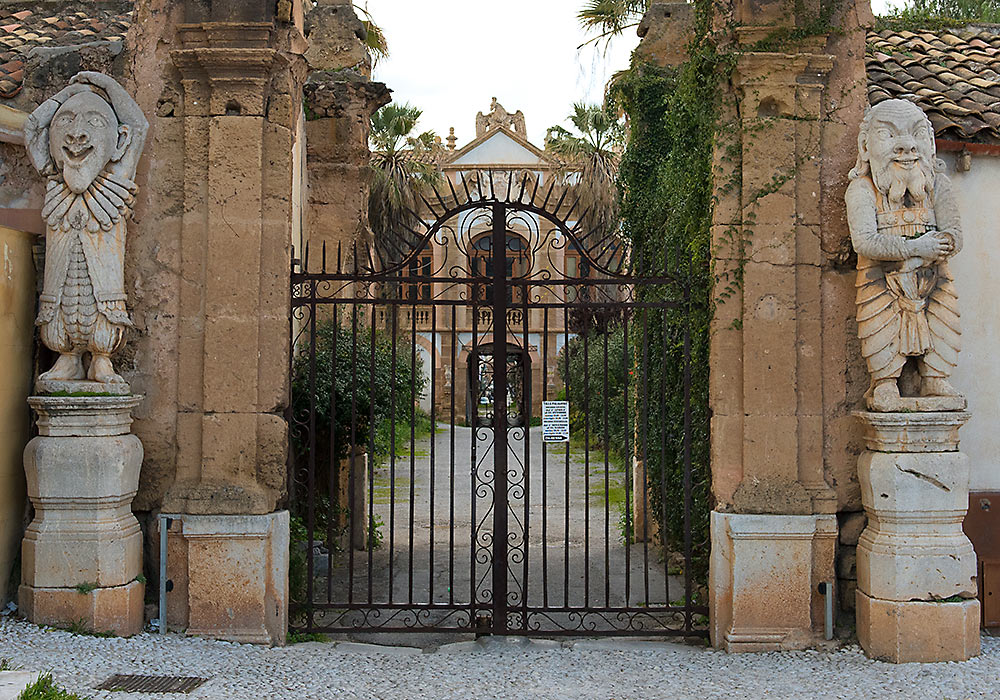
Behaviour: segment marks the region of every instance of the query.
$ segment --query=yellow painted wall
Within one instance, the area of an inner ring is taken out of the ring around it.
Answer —
[[[16,594],[16,590],[7,590],[12,564],[20,546],[25,502],[25,487],[22,452],[28,438],[29,416],[26,401],[32,380],[32,344],[35,286],[31,246],[35,235],[0,227],[0,605],[5,605],[8,599]]]

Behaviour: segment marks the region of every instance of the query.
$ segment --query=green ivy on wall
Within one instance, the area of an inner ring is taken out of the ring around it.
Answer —
[[[646,464],[653,510],[662,525],[666,514],[664,543],[669,551],[684,552],[684,339],[686,327],[690,332],[692,505],[691,516],[693,567],[696,578],[703,581],[707,577],[709,542],[709,517],[711,510],[709,411],[709,339],[714,303],[711,234],[714,189],[712,173],[714,140],[719,121],[722,86],[732,67],[731,57],[719,51],[709,34],[711,2],[700,0],[696,3],[696,32],[686,64],[665,69],[636,57],[631,68],[616,79],[611,96],[629,116],[630,137],[619,176],[624,232],[635,248],[634,258],[643,262],[638,275],[654,275],[661,270],[680,270],[691,286],[690,308],[665,311],[666,319],[634,324],[632,346],[641,348],[648,332],[649,356],[658,360],[644,367],[652,376],[636,378],[647,383],[646,392],[655,398],[633,415],[649,410]],[[676,288],[642,288],[640,295],[677,299]]]

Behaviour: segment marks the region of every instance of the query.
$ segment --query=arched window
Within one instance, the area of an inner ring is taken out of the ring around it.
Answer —
[[[529,267],[528,246],[525,240],[516,234],[508,233],[506,237],[505,250],[505,274],[507,279],[517,278],[526,275]],[[470,246],[470,270],[474,276],[482,276],[492,279],[494,275],[493,264],[493,242],[492,233],[486,233],[475,238]],[[521,289],[515,290],[511,287],[507,287],[507,303],[521,303]],[[490,302],[491,286],[482,284],[479,288],[478,301],[483,302]]]

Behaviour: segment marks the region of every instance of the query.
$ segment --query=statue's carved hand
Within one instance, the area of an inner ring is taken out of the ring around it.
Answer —
[[[928,261],[936,261],[945,258],[954,252],[954,238],[945,232],[931,231],[922,236],[908,242],[911,254],[922,258]]]
[[[113,79],[106,75],[95,71],[82,71],[73,76],[70,81],[70,84],[88,84],[108,91],[112,83],[117,87],[117,83],[114,83]]]

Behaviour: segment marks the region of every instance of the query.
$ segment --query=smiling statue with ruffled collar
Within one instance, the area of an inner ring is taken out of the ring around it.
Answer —
[[[25,127],[27,150],[36,169],[48,179],[42,215],[46,223],[46,254],[43,289],[37,321],[44,344],[60,354],[57,362],[39,378],[48,382],[89,380],[106,384],[125,384],[114,370],[109,356],[122,345],[125,329],[132,325],[127,312],[124,284],[124,260],[127,219],[131,213],[136,187],[133,181],[149,125],[137,104],[117,82],[103,74],[83,71],[74,76],[70,85],[39,106],[29,117]],[[91,364],[85,371],[82,356],[90,352]]]

